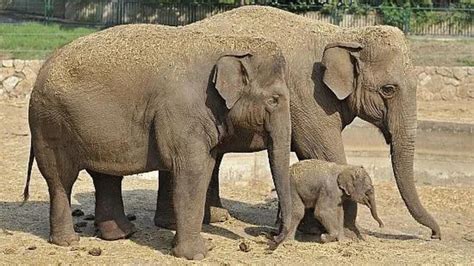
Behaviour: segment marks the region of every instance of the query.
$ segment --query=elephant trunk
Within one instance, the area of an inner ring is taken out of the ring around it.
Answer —
[[[373,193],[371,193],[368,198],[368,206],[370,210],[372,216],[378,223],[380,228],[384,227],[384,225],[383,221],[379,218],[378,214],[377,209],[375,198],[375,194]]]
[[[405,101],[405,103],[400,105],[396,112],[389,113],[388,127],[391,134],[391,139],[390,150],[394,175],[399,191],[404,202],[413,218],[419,223],[428,227],[432,230],[432,239],[441,239],[441,234],[439,226],[432,216],[428,213],[421,203],[415,186],[414,177],[414,161],[415,141],[417,125],[416,114],[416,99],[415,95],[409,95],[413,100]]]
[[[291,206],[290,186],[289,171],[291,131],[291,127],[289,113],[289,106],[287,106],[288,110],[287,112],[274,112],[270,117],[266,124],[267,132],[269,132],[268,154],[269,158],[269,162],[274,183],[279,200],[281,220],[279,235],[275,237],[275,243],[278,245],[286,239],[289,231],[289,226],[291,223]]]

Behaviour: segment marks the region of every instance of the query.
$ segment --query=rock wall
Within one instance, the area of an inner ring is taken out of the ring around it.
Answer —
[[[11,98],[21,98],[27,96],[30,92],[33,86],[36,79],[37,74],[43,62],[44,61],[38,60],[0,60],[0,99]]]
[[[416,67],[416,72],[418,81],[417,94],[417,99],[422,101],[443,100],[449,101],[458,100],[474,100],[474,67],[435,67],[431,66],[429,67]]]
[[[474,67],[416,67],[415,71],[418,79],[417,99],[421,101],[446,100],[446,101],[467,100],[474,100]],[[36,76],[43,61],[39,60],[18,60],[0,60],[0,99],[11,98],[19,98],[27,96],[33,86]]]

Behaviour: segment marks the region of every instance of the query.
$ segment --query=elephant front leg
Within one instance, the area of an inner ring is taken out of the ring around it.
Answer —
[[[220,196],[219,191],[219,170],[224,154],[218,154],[216,158],[216,162],[213,170],[211,180],[207,191],[206,204],[206,208],[204,220],[204,224],[214,223],[227,221],[230,217],[228,210],[223,207]]]
[[[364,239],[358,228],[356,224],[357,212],[357,207],[358,207],[356,202],[348,200],[347,200],[343,202],[344,218],[344,228],[345,234],[348,238],[364,240]]]
[[[173,247],[172,251],[175,256],[189,259],[198,260],[202,259],[206,256],[209,249],[207,244],[200,234],[204,215],[206,192],[210,181],[212,168],[214,167],[214,160],[211,158],[205,158],[208,156],[196,156],[192,159],[184,160],[183,165],[175,166],[174,180],[175,184],[173,194],[173,199],[176,216],[176,229],[175,241],[176,245]]]
[[[176,225],[174,213],[172,189],[172,177],[170,172],[166,171],[159,171],[159,182],[157,202],[157,207],[155,212],[154,221],[155,225],[164,228],[176,230]],[[219,193],[219,181],[218,177],[220,164],[224,155],[222,154],[217,155],[217,156],[215,165],[212,174],[211,182],[207,191],[205,215],[203,223],[206,224],[227,221],[230,217],[229,213],[222,205]]]
[[[122,196],[122,176],[113,176],[90,171],[88,171],[94,182],[96,203],[95,210],[95,221],[99,232],[99,237],[105,240],[116,240],[130,237],[136,230],[135,226],[127,218],[124,211]]]

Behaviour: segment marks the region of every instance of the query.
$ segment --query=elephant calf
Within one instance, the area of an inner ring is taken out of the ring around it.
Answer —
[[[343,204],[344,201],[351,201],[363,204],[369,207],[373,218],[378,222],[380,227],[383,227],[383,223],[379,218],[377,214],[373,185],[369,176],[363,167],[347,165],[339,165],[335,163],[314,159],[312,160],[304,160],[292,165],[290,169],[291,194],[293,207],[292,212],[292,221],[290,225],[288,239],[294,239],[295,233],[298,225],[305,213],[305,209],[314,208],[314,215],[326,229],[328,233],[321,235],[321,239],[324,243],[331,242],[336,240],[340,241],[344,239],[344,229],[343,225],[344,221]]]

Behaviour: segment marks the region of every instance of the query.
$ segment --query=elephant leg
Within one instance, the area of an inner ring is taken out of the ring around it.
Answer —
[[[173,181],[172,174],[168,171],[159,171],[159,180],[157,200],[157,205],[154,218],[154,222],[156,226],[160,227],[174,230],[176,229],[174,209],[173,202]]]
[[[347,200],[343,202],[344,217],[344,223],[345,235],[349,238],[355,239],[359,239],[363,240],[364,239],[358,228],[356,224],[357,212],[357,203],[349,200]]]
[[[154,218],[155,225],[164,228],[176,230],[175,223],[172,195],[172,180],[171,173],[167,171],[159,171],[159,182],[157,202],[157,206]],[[220,164],[223,158],[223,154],[218,154],[216,159],[216,163],[214,167],[206,198],[206,206],[204,219],[203,223],[206,224],[225,221],[230,218],[230,214],[222,205],[219,193],[219,182],[218,177]]]
[[[209,154],[203,155],[192,158],[187,158],[182,165],[176,166],[173,174],[175,183],[173,194],[173,200],[176,216],[176,229],[175,241],[176,245],[173,247],[172,251],[175,256],[189,259],[198,260],[203,259],[207,254],[209,248],[206,242],[200,233],[204,216],[206,195],[215,161]]]
[[[211,180],[207,191],[206,204],[206,210],[204,220],[204,224],[214,223],[227,221],[230,217],[228,210],[223,207],[220,196],[219,187],[219,170],[224,154],[218,154],[216,158],[216,162],[213,170]]]
[[[99,237],[105,240],[114,240],[127,238],[136,232],[135,226],[127,219],[124,210],[122,195],[122,176],[113,176],[99,173],[88,170],[87,171],[92,177],[95,189],[95,196],[96,200],[95,211],[95,221],[100,232]]]
[[[298,231],[307,234],[320,235],[325,232],[325,228],[324,227],[314,216],[314,208],[308,208],[310,209],[305,209],[304,216],[298,226]]]
[[[79,172],[73,164],[73,160],[69,160],[67,156],[59,149],[54,150],[46,144],[44,146],[41,141],[37,141],[35,148],[36,151],[40,151],[36,155],[38,166],[47,183],[50,197],[50,231],[49,242],[61,246],[68,246],[79,243],[79,236],[74,232],[70,203],[71,192],[73,185],[77,178]]]

